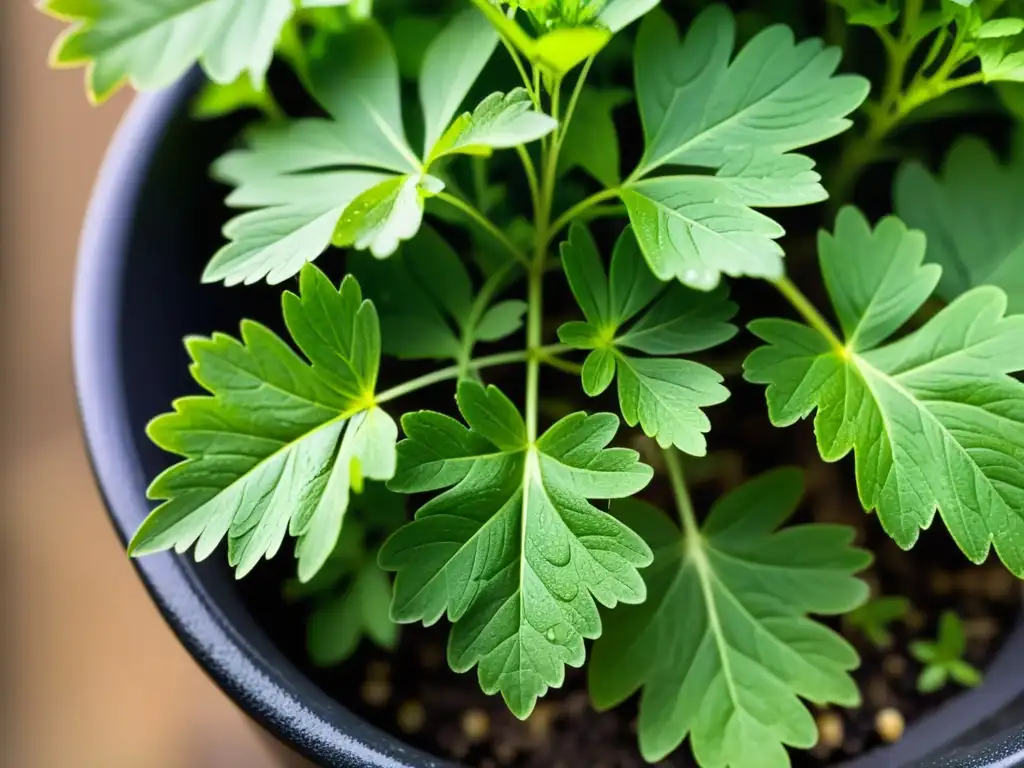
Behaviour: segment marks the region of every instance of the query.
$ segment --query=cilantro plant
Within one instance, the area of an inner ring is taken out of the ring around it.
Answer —
[[[910,645],[911,653],[923,666],[917,681],[917,688],[923,692],[931,692],[941,689],[951,680],[965,687],[975,687],[981,683],[982,675],[977,669],[963,659],[966,648],[966,638],[962,621],[956,613],[947,611],[942,614],[939,625],[938,636],[935,641],[916,641]]]
[[[89,94],[99,101],[128,81],[143,89],[166,85],[197,62],[210,78],[192,106],[199,118],[253,108],[258,118],[212,168],[235,212],[201,279],[212,284],[281,284],[285,339],[259,323],[243,321],[238,334],[186,340],[200,394],[183,397],[148,426],[150,439],[180,460],[152,481],[154,508],[129,545],[133,556],[173,549],[203,559],[223,548],[239,579],[289,545],[298,563],[285,595],[310,603],[309,652],[317,664],[338,664],[365,638],[392,649],[401,623],[450,623],[448,662],[525,719],[570,667],[586,665],[593,704],[603,710],[639,694],[638,749],[654,763],[687,742],[701,767],[789,765],[787,749],[813,747],[818,733],[808,704],[855,706],[857,652],[819,617],[843,616],[879,646],[893,642],[887,626],[907,612],[900,597],[873,601],[858,574],[872,563],[850,526],[806,522],[801,472],[785,466],[760,474],[705,509],[693,500],[683,456],[703,457],[733,391],[764,385],[769,420],[780,429],[812,416],[821,459],[847,462],[866,517],[909,551],[925,528],[941,524],[972,563],[995,553],[1016,576],[1024,577],[1024,347],[1024,188],[1020,148],[1007,162],[977,136],[956,141],[940,172],[909,158],[895,176],[895,213],[873,221],[851,202],[864,169],[899,152],[898,130],[914,121],[963,110],[955,95],[986,83],[1024,81],[1024,7],[1016,0],[831,0],[831,43],[876,37],[886,66],[869,80],[843,63],[843,48],[774,22],[752,28],[724,4],[698,2],[673,17],[654,0],[460,0],[425,18],[356,0],[49,0],[43,7],[72,24],[55,49],[56,63],[86,66]],[[967,679],[962,632],[945,616],[937,644],[915,644],[924,690]],[[301,86],[312,103],[299,115],[288,114],[266,78],[275,54],[283,66],[273,89]],[[745,297],[758,287],[787,302],[790,317],[769,318]],[[816,264],[804,244],[820,222]]]
[[[886,596],[870,600],[847,614],[845,618],[846,623],[862,633],[876,648],[886,649],[892,646],[894,640],[890,627],[894,623],[904,621],[910,610],[910,601],[904,596]]]

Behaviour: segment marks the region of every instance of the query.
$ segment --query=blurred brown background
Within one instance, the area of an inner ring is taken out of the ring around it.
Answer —
[[[29,0],[0,0],[0,302],[3,357],[0,426],[4,448],[0,471],[0,703],[0,765],[4,768],[261,768],[269,764],[262,742],[246,720],[186,655],[147,598],[108,523],[88,469],[76,421],[70,362],[70,304],[77,239],[90,190],[105,147],[131,95],[124,92],[100,109],[90,108],[85,98],[81,71],[49,71],[46,52],[62,25],[41,15]]]

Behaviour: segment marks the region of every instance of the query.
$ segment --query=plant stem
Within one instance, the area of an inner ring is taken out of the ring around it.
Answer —
[[[840,340],[828,322],[810,301],[789,278],[785,276],[771,282],[779,291],[801,315],[811,327],[818,331],[830,344],[837,351],[845,353],[846,348],[844,343]]]
[[[666,467],[686,541],[689,547],[700,540],[700,532],[691,498],[686,485],[684,473],[677,450],[673,448],[666,448],[663,452]]]
[[[455,208],[468,216],[483,228],[508,250],[515,258],[525,266],[529,266],[530,262],[526,255],[508,238],[506,234],[487,217],[469,203],[447,192],[442,192],[437,195],[437,199]]]
[[[907,0],[901,36],[897,40],[884,29],[878,30],[889,59],[886,80],[880,100],[872,105],[868,127],[864,133],[846,145],[829,185],[831,196],[829,207],[830,217],[850,198],[861,175],[868,166],[886,155],[885,143],[890,134],[915,110],[955,89],[984,82],[984,74],[979,72],[952,79],[951,75],[966,61],[963,51],[965,31],[958,27],[945,60],[931,76],[925,74],[935,61],[950,33],[946,27],[939,30],[917,71],[907,86],[907,68],[919,43],[914,36],[923,8],[923,0]]]
[[[564,119],[558,129],[557,146],[559,152],[568,132],[568,127],[574,114],[584,86],[594,61],[595,57],[591,55],[586,61],[574,87]]]
[[[464,330],[459,361],[460,372],[458,377],[463,379],[469,371],[475,339],[476,329],[484,313],[490,305],[492,299],[513,266],[516,266],[516,262],[508,262],[486,280],[476,297],[471,308]]]
[[[598,192],[573,206],[561,215],[550,227],[547,234],[548,243],[573,221],[601,203],[619,196],[619,189],[606,189]]]
[[[547,234],[552,209],[558,157],[558,145],[555,140],[544,145],[542,166],[543,180],[539,198],[539,205],[535,213],[536,245],[528,273],[528,288],[527,349],[532,353],[527,361],[525,398],[526,408],[527,439],[532,445],[538,437],[539,403],[539,386],[543,316],[543,285],[547,256]],[[556,79],[553,83],[551,97],[551,116],[557,121],[560,116],[560,99],[561,81]],[[535,78],[539,72],[535,69]]]
[[[527,148],[523,145],[517,145],[516,150],[521,160],[527,179],[531,196],[531,201],[535,218],[539,215],[540,203],[540,189],[539,180],[534,162]]]
[[[569,350],[567,346],[560,344],[555,344],[533,350],[520,350],[496,354],[469,360],[466,370],[478,370],[503,365],[526,362],[534,358],[545,363],[557,358],[556,356]],[[460,363],[424,375],[383,391],[374,397],[375,404],[382,404],[402,397],[430,386],[457,378],[461,375],[463,367]]]

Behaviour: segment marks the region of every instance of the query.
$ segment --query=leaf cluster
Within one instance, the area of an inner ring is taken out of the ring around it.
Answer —
[[[981,683],[982,675],[978,670],[963,659],[966,648],[966,637],[962,621],[957,614],[951,611],[947,611],[942,614],[939,624],[938,635],[935,641],[916,641],[910,645],[911,653],[923,666],[917,681],[917,689],[924,694],[942,689],[950,679],[965,687],[975,687]]]
[[[237,333],[185,340],[197,389],[148,425],[150,440],[180,460],[153,479],[148,495],[156,505],[129,545],[134,556],[172,549],[204,559],[223,545],[239,579],[290,544],[298,561],[285,595],[309,605],[308,650],[316,664],[340,664],[365,640],[393,649],[400,624],[449,622],[448,661],[524,719],[569,668],[587,664],[590,698],[599,710],[639,697],[639,751],[654,763],[686,743],[702,768],[789,765],[788,748],[811,748],[818,734],[808,704],[858,706],[853,646],[815,617],[835,616],[882,648],[909,607],[900,596],[870,601],[859,573],[872,565],[851,527],[793,521],[804,493],[800,471],[783,467],[749,479],[704,511],[694,504],[680,455],[704,457],[716,423],[747,416],[728,405],[739,368],[747,384],[763,385],[770,421],[781,429],[813,416],[817,452],[829,463],[851,456],[860,505],[906,550],[938,517],[967,558],[979,564],[993,551],[1016,576],[1024,572],[1024,231],[1021,144],[1004,158],[977,136],[956,141],[938,172],[911,158],[894,175],[894,214],[873,222],[850,202],[864,169],[893,152],[892,134],[956,90],[986,83],[1024,81],[1024,7],[1017,1],[830,0],[837,19],[880,39],[887,69],[880,84],[842,69],[842,48],[712,2],[690,13],[651,0],[480,0],[437,4],[441,14],[341,0],[189,0],[50,0],[43,7],[71,24],[54,51],[57,64],[87,67],[89,93],[102,100],[126,80],[144,89],[164,86],[197,62],[212,79],[192,107],[203,120],[252,107],[258,116],[212,168],[235,212],[201,279],[226,284],[281,283],[285,336],[246,320]],[[961,622],[946,614],[934,643],[914,643],[923,692],[980,679],[965,661]],[[730,284],[745,277],[779,294],[799,318],[756,318],[741,331],[733,319],[758,315],[758,302],[736,306]],[[285,113],[266,81],[273,57],[289,65],[310,101],[301,117]],[[799,227],[820,217],[816,265],[829,306],[819,308],[789,276],[814,273]],[[569,374],[568,404],[547,377]],[[430,387],[441,396],[401,407]]]

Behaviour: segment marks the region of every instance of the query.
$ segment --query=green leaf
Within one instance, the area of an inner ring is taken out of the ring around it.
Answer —
[[[414,237],[422,225],[424,209],[424,199],[443,190],[445,184],[433,176],[416,174],[390,178],[367,190],[349,204],[336,224],[332,238],[333,244],[340,247],[354,246],[358,250],[369,250],[376,258],[385,258],[393,254],[402,242]]]
[[[984,39],[1013,37],[1024,31],[1024,19],[1012,18],[1000,18],[990,20],[982,24],[977,30],[974,35],[977,39]]]
[[[1011,33],[1009,25],[1022,20],[1014,19],[999,19],[995,27],[989,27],[993,22],[983,25],[977,30],[980,36],[987,26],[991,32],[974,42],[974,51],[978,58],[986,82],[1024,82],[1024,37],[1017,33]]]
[[[366,192],[392,178],[384,174],[364,171],[329,171],[254,178],[241,184],[226,200],[229,206],[253,209],[231,219],[224,228],[224,234],[230,241],[217,252],[207,266],[202,278],[205,283],[223,282],[227,285],[251,284],[264,280],[272,284],[278,284],[293,277],[309,262],[315,260],[330,244],[338,221],[350,204]]]
[[[946,667],[942,666],[926,666],[919,675],[917,682],[917,688],[920,693],[933,693],[939,690],[945,686],[948,680],[948,672]]]
[[[521,329],[525,304],[516,300],[491,305],[491,295],[476,295],[470,275],[457,251],[429,225],[425,227],[391,259],[381,261],[359,253],[350,257],[348,267],[380,312],[385,353],[404,359],[460,359],[467,347],[471,353],[475,341],[497,341]]]
[[[608,188],[617,187],[621,182],[619,139],[613,117],[614,111],[631,100],[633,96],[629,90],[620,88],[600,90],[586,86],[582,91],[572,120],[568,126],[559,160],[559,171],[563,174],[578,166]]]
[[[677,279],[687,286],[706,291],[715,288],[723,275],[777,278],[782,275],[782,248],[774,241],[785,233],[783,228],[774,221],[750,208],[712,177],[690,176],[666,176],[627,184],[620,194],[626,206],[644,256],[656,276],[662,280]]]
[[[947,610],[943,612],[940,618],[938,637],[938,645],[940,654],[947,659],[955,659],[961,657],[966,649],[966,636],[962,621],[955,612]]]
[[[146,432],[157,446],[185,458],[152,481],[148,497],[162,502],[143,522],[129,546],[130,554],[140,555],[173,548],[182,553],[194,545],[197,560],[207,558],[225,537],[229,537],[229,560],[241,578],[262,559],[275,556],[287,533],[298,538],[299,578],[307,582],[325,563],[337,542],[349,501],[350,486],[363,478],[387,480],[394,474],[397,425],[373,403],[380,356],[379,327],[373,304],[363,299],[357,282],[348,277],[337,290],[315,266],[302,271],[299,296],[286,292],[283,303],[286,324],[305,360],[270,330],[252,321],[243,321],[241,342],[222,334],[187,341],[195,378],[212,396],[186,397],[174,402],[174,411],[154,419]]]
[[[660,511],[637,500],[613,504],[613,513],[644,537],[655,553],[654,564],[644,572],[649,597],[641,606],[624,606],[609,615],[605,632],[595,644],[588,670],[591,699],[599,710],[610,709],[641,690],[638,731],[641,753],[651,763],[665,758],[688,737],[698,764],[705,766],[789,766],[785,745],[810,749],[818,738],[814,719],[800,698],[819,704],[857,705],[860,699],[856,685],[847,672],[860,663],[854,648],[834,632],[806,614],[838,615],[857,607],[867,596],[867,586],[852,575],[870,564],[870,554],[853,547],[854,531],[848,527],[817,524],[779,528],[793,515],[803,491],[799,471],[786,469],[762,475],[716,503],[700,530],[680,530]]]
[[[1020,200],[1024,198],[1024,152],[1018,152],[1009,164],[1004,165],[980,138],[968,137],[956,143],[946,159],[941,174],[933,175],[919,162],[906,162],[897,173],[894,195],[897,214],[911,226],[922,229],[928,238],[928,259],[941,265],[943,269],[937,292],[947,301],[951,301],[972,288],[986,284],[997,286],[1007,292],[1010,312],[1024,312],[1024,218],[1020,214]]]
[[[384,569],[397,572],[392,617],[397,621],[433,624],[446,613],[453,624],[448,647],[449,664],[460,673],[477,665],[481,689],[490,694],[500,691],[512,712],[522,719],[530,714],[537,698],[563,682],[565,665],[580,667],[585,659],[584,640],[600,635],[601,623],[595,600],[606,606],[644,601],[645,589],[637,569],[650,564],[651,552],[637,535],[586,499],[628,497],[649,483],[653,470],[639,462],[636,451],[608,447],[619,426],[614,414],[573,414],[553,425],[533,446],[527,441],[525,424],[514,405],[497,389],[466,380],[459,385],[458,406],[469,427],[432,411],[407,414],[402,421],[407,439],[399,444],[399,467],[390,487],[406,494],[445,490],[418,510],[415,521],[389,538],[378,557]]]
[[[958,683],[967,687],[975,687],[981,684],[983,678],[980,671],[966,662],[958,659],[950,662],[947,668],[951,677]]]
[[[693,455],[704,455],[710,423],[701,409],[724,402],[729,395],[716,371],[695,362],[665,357],[645,358],[626,353],[630,349],[656,355],[676,355],[703,351],[729,340],[737,331],[729,322],[737,310],[724,288],[712,293],[696,292],[675,284],[666,290],[647,268],[630,227],[625,230],[616,245],[612,258],[610,279],[605,272],[597,246],[585,225],[575,224],[562,248],[563,265],[570,285],[588,323],[569,323],[558,330],[561,342],[577,348],[593,350],[583,365],[582,382],[585,393],[594,397],[604,391],[617,373],[620,407],[627,424],[642,427],[646,435],[655,438],[662,447],[674,446]],[[646,309],[645,313],[627,328],[623,327]]]
[[[922,264],[926,239],[893,217],[882,220],[874,230],[856,209],[846,207],[838,217],[835,234],[822,233],[819,239],[820,265],[845,339],[840,343],[803,324],[775,319],[754,321],[749,330],[769,344],[753,352],[745,363],[746,380],[766,385],[770,418],[776,426],[788,426],[817,409],[814,427],[821,456],[831,462],[855,452],[858,491],[865,510],[876,510],[883,527],[902,548],[912,548],[922,528],[930,527],[937,509],[953,538],[973,563],[985,561],[991,545],[1010,570],[1024,576],[1024,401],[1024,385],[1009,375],[1024,369],[1024,316],[1006,317],[1007,295],[996,287],[980,287],[967,292],[917,330],[895,341],[887,341],[918,311],[940,279],[941,267]]]
[[[511,148],[537,140],[549,134],[557,128],[558,123],[552,118],[534,110],[532,102],[524,88],[518,88],[507,94],[494,93],[483,100],[472,113],[465,113],[455,121],[433,147],[429,157],[429,164],[447,155],[460,154],[489,156],[494,149]]]
[[[865,100],[870,85],[860,76],[834,75],[841,55],[838,48],[825,48],[817,38],[795,43],[791,29],[778,24],[762,30],[733,57],[737,23],[726,5],[713,5],[698,15],[681,43],[674,23],[666,13],[656,11],[642,23],[637,44],[636,88],[646,143],[643,159],[620,190],[650,269],[662,280],[677,279],[701,291],[716,287],[722,275],[776,278],[782,275],[782,251],[776,242],[785,230],[750,207],[793,206],[818,202],[826,198],[810,158],[788,155],[793,150],[831,138],[851,126],[847,116]],[[691,166],[716,170],[718,176],[679,175],[644,178],[665,166]]]
[[[525,302],[518,300],[506,300],[493,305],[485,312],[475,330],[475,335],[478,340],[486,342],[493,342],[498,341],[514,333],[523,327],[523,319],[528,310],[528,306]]]
[[[852,627],[861,631],[868,640],[877,647],[882,649],[890,647],[894,640],[888,626],[895,622],[903,620],[910,610],[910,602],[906,597],[898,596],[888,596],[874,599],[846,615],[846,622]]]
[[[884,28],[896,21],[900,14],[899,8],[893,0],[828,0],[833,4],[843,9],[846,13],[847,22],[852,25],[861,25],[876,28]]]
[[[46,0],[42,7],[44,11],[71,24],[55,44],[51,58],[54,67],[87,67],[86,82],[89,98],[101,103],[128,81],[141,90],[154,90],[170,85],[198,61],[212,80],[225,86],[248,72],[258,89],[262,89],[279,34],[294,12],[293,0],[167,0],[140,3],[135,0]]]
[[[211,81],[205,83],[191,104],[190,113],[195,120],[206,120],[222,117],[243,109],[258,109],[268,115],[276,114],[278,108],[271,95],[265,88],[261,89],[255,87],[249,74],[245,73],[229,84],[222,84]]]
[[[365,636],[381,647],[390,650],[397,644],[398,627],[387,615],[392,593],[391,585],[387,575],[373,562],[369,560],[357,573],[346,589],[321,602],[310,616],[307,627],[307,648],[313,663],[319,666],[332,666],[343,662],[355,652],[361,639]]]
[[[398,74],[393,51],[383,31],[367,22],[330,38],[324,52],[310,64],[310,91],[332,119],[310,118],[253,130],[248,137],[249,148],[229,152],[216,163],[214,175],[238,187],[226,200],[231,206],[255,208],[229,221],[224,231],[230,242],[216,254],[204,274],[205,282],[251,283],[266,279],[275,284],[294,276],[306,262],[315,260],[331,243],[335,230],[347,209],[359,205],[347,219],[342,234],[382,255],[422,221],[423,189],[436,190],[436,181],[420,172],[421,164],[409,147],[403,134]]]
[[[608,0],[597,19],[598,24],[607,28],[613,33],[617,33],[658,6],[661,0]]]
[[[538,37],[531,36],[518,24],[513,15],[508,15],[496,4],[488,0],[474,0],[474,4],[515,48],[550,77],[561,78],[585,60],[600,53],[616,33],[656,6],[660,0],[610,0],[595,17],[592,11],[598,4],[571,9],[564,3],[543,4],[509,3],[513,8],[521,6],[529,10],[537,27],[546,31]]]
[[[434,154],[434,148],[464,101],[470,89],[491,57],[498,43],[498,36],[492,25],[474,9],[468,8],[457,15],[432,41],[426,52],[419,82],[419,93],[425,121],[424,158]]]

